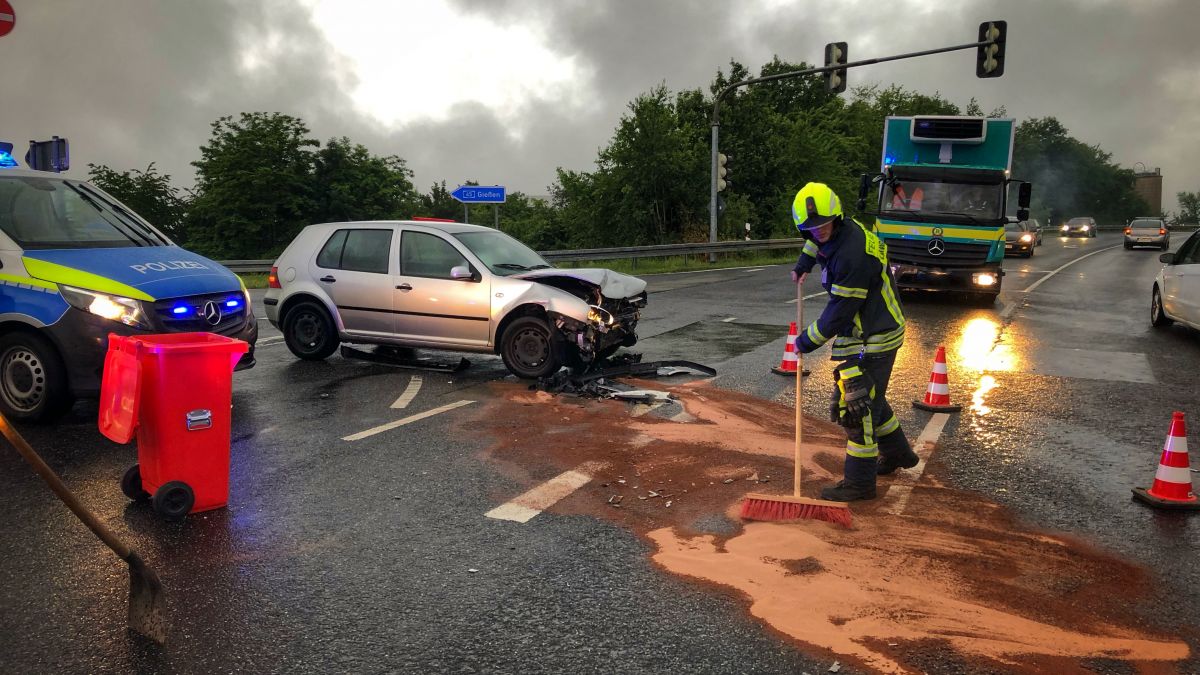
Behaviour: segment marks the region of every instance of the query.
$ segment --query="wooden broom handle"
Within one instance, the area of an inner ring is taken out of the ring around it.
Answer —
[[[793,494],[796,498],[801,496],[801,454],[802,432],[802,398],[803,358],[800,348],[799,333],[805,330],[803,319],[803,297],[802,280],[798,279],[796,284],[797,292],[797,338],[795,347],[797,362],[795,393],[795,424],[794,473]]]

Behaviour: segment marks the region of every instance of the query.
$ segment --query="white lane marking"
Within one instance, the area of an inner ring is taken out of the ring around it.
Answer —
[[[803,300],[808,300],[824,296],[827,294],[823,291],[803,296]],[[794,298],[789,300],[784,304],[794,304],[798,301]]]
[[[574,469],[563,473],[550,480],[535,487],[502,505],[495,508],[484,515],[489,518],[525,523],[592,480],[593,474],[607,466],[604,462],[585,462]]]
[[[736,317],[728,317],[730,318],[723,319],[722,322],[726,323],[730,323],[734,321],[736,321]]]
[[[913,489],[920,480],[926,467],[926,463],[949,418],[948,413],[934,413],[915,442],[915,451],[921,459],[915,468],[908,470],[901,469],[896,472],[894,481],[887,493],[885,505],[881,510],[886,513],[897,515],[903,515]]]
[[[423,381],[421,376],[413,375],[404,392],[390,407],[393,409],[404,409],[411,403],[421,388]]]
[[[1012,315],[1021,305],[1021,303],[1017,301],[1012,301],[1005,304],[1000,313],[1001,320],[1008,320]]]
[[[746,270],[748,273],[762,271],[766,268],[760,267],[756,268],[754,268]]]
[[[276,336],[262,339],[256,342],[256,347],[269,346],[276,344],[282,343],[284,339],[282,336]]]
[[[702,273],[708,273],[743,270],[753,269],[758,270],[767,268],[761,267],[756,268],[748,266],[740,267],[716,268],[684,271],[669,273],[660,273],[643,275],[646,277],[657,277],[678,275]],[[777,267],[786,263],[781,263],[778,265],[768,266],[770,267]]]
[[[467,405],[475,402],[470,400],[462,400],[453,403],[376,427],[343,438],[344,441],[356,441],[418,421]]]
[[[1031,293],[1035,291],[1040,285],[1056,275],[1064,269],[1078,262],[1097,254],[1123,246],[1123,243],[1097,250],[1070,261],[1062,265],[1037,281],[1025,289],[1024,292]]]

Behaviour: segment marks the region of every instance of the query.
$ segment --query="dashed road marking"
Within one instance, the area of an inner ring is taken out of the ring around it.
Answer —
[[[418,393],[421,388],[423,381],[421,377],[414,375],[409,382],[404,392],[391,406],[392,409],[404,409],[409,405]]]
[[[881,511],[896,515],[903,515],[912,491],[923,475],[927,461],[949,418],[948,413],[934,413],[915,442],[915,450],[921,461],[911,470],[898,470],[885,498]]]
[[[489,518],[525,523],[556,503],[590,482],[594,474],[606,466],[604,462],[585,462],[574,469],[563,473],[533,488],[504,504],[493,509],[484,515]]]
[[[256,341],[256,347],[262,347],[271,346],[282,343],[284,339],[282,336],[275,336],[267,338]]]
[[[729,323],[736,321],[736,317],[729,317],[723,320],[720,322]]]
[[[1100,249],[1084,255],[1070,261],[1060,266],[1025,289],[1024,292],[1028,293],[1032,293],[1042,284],[1066,268],[1074,264],[1090,257],[1106,251],[1122,247],[1123,243]]]
[[[344,441],[356,441],[415,422],[467,405],[475,402],[470,400],[462,400],[449,404],[405,418],[369,429],[343,438]]]

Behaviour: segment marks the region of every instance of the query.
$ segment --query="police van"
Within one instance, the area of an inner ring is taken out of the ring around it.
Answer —
[[[11,156],[11,144],[0,144],[0,410],[12,419],[48,421],[68,410],[75,398],[98,395],[109,334],[213,332],[248,342],[252,346],[236,368],[252,368],[258,331],[248,292],[238,276],[215,262],[176,246],[168,237],[104,191],[84,181],[63,177],[56,172],[67,168],[64,139],[63,154],[49,171],[23,168]]]

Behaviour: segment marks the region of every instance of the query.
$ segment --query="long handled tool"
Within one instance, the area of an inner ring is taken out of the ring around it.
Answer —
[[[792,496],[754,493],[746,495],[740,515],[744,519],[766,521],[813,519],[842,524],[849,528],[851,524],[851,514],[847,503],[801,497],[801,467],[803,358],[798,345],[796,349],[798,360],[796,375],[795,399],[794,483]],[[804,331],[802,283],[797,282],[797,327],[798,331]]]
[[[70,510],[104,543],[129,565],[130,585],[128,620],[131,629],[160,644],[166,643],[165,600],[161,583],[155,572],[147,566],[138,554],[122,542],[87,509],[14,428],[4,416],[0,413],[0,432],[44,480]]]

